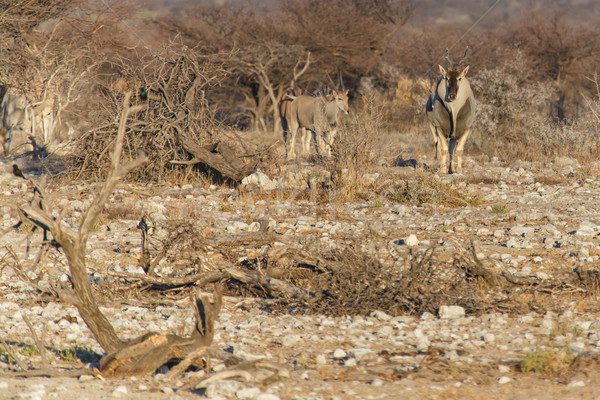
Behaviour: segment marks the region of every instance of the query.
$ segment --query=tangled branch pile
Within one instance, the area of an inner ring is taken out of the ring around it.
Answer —
[[[132,122],[128,127],[124,147],[125,157],[130,157],[143,150],[153,162],[136,171],[134,178],[162,182],[173,169],[172,161],[190,159],[181,144],[183,138],[192,140],[201,146],[224,140],[224,127],[217,122],[205,96],[205,91],[219,84],[228,73],[221,66],[226,55],[205,56],[173,40],[163,47],[161,54],[150,54],[142,57],[138,64],[122,57],[117,64],[103,65],[106,71],[97,84],[104,98],[105,109],[99,111],[107,116],[108,124],[97,126],[81,136],[67,162],[72,172],[76,172],[79,177],[89,178],[106,169],[110,156],[106,150],[114,140],[118,118],[118,107],[125,91],[132,90],[137,94],[136,102],[145,104],[145,109],[132,116]]]

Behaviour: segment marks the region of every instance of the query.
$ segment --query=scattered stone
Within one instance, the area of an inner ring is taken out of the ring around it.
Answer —
[[[416,235],[412,234],[407,237],[402,239],[396,240],[395,243],[399,245],[410,246],[408,247],[416,246],[419,244],[419,240]]]
[[[505,384],[511,382],[512,380],[511,378],[506,376],[503,376],[499,378],[498,381],[499,384]]]
[[[209,383],[206,389],[205,393],[207,397],[216,397],[233,398],[237,392],[245,387],[243,383],[239,381],[229,380],[221,380]]]
[[[280,397],[274,394],[270,393],[261,393],[254,399],[259,400],[280,400]]]
[[[261,392],[259,388],[253,387],[249,387],[251,388],[244,388],[239,390],[235,393],[238,399],[242,400],[243,399],[256,399],[258,395],[259,396]]]
[[[78,382],[82,383],[86,383],[94,380],[94,377],[91,375],[82,375],[78,377]]]
[[[438,312],[441,319],[454,319],[461,318],[465,316],[465,310],[463,307],[459,306],[451,306],[441,305]]]
[[[499,365],[498,368],[501,373],[507,373],[511,371],[511,368],[509,366],[503,365]]]
[[[128,394],[128,388],[124,385],[120,385],[112,391],[112,396],[115,397],[120,397]]]
[[[347,355],[347,354],[344,350],[340,349],[336,349],[333,354],[333,358],[336,359],[341,359],[346,357]]]

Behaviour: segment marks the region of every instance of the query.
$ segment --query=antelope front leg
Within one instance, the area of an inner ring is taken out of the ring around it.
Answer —
[[[430,124],[430,129],[433,137],[434,145],[434,149],[435,153],[434,156],[434,160],[438,160],[439,156],[439,145],[438,134],[436,129],[435,126],[431,125]]]
[[[448,151],[448,141],[446,137],[442,134],[442,135],[438,134],[437,136],[438,140],[437,147],[438,145],[438,151],[440,155],[440,168],[439,166],[440,171],[444,171],[448,172],[448,170],[446,166],[447,165]]]
[[[454,161],[451,166],[452,171],[456,170],[457,174],[458,173],[462,173],[462,158],[464,146],[466,142],[466,140],[470,132],[469,128],[457,141],[456,146],[456,169],[454,167]]]
[[[322,155],[324,150],[325,148],[326,150],[326,142],[323,136],[323,132],[319,132],[315,131],[314,134],[315,145],[317,154]]]
[[[333,141],[336,135],[337,131],[334,127],[327,135],[326,138],[326,147],[328,155],[328,157],[331,157],[332,153],[332,151]]]

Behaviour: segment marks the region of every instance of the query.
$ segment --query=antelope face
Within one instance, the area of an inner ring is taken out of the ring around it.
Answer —
[[[325,96],[326,100],[330,102],[334,102],[338,109],[345,114],[349,114],[348,95],[348,89],[342,93],[338,93],[335,91],[333,91],[329,94]]]
[[[453,70],[449,69],[446,71],[443,67],[439,66],[443,77],[446,83],[446,97],[445,101],[450,102],[454,101],[457,97],[460,86],[462,80],[465,76],[468,71],[469,67],[468,66],[462,70]]]
[[[338,107],[345,115],[349,114],[348,95],[348,91],[346,91],[343,93],[336,94],[335,100]]]

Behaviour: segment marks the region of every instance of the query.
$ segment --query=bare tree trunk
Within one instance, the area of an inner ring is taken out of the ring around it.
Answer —
[[[127,93],[123,102],[123,109],[112,155],[111,169],[98,194],[85,212],[78,230],[71,229],[61,223],[64,213],[60,214],[58,218],[52,216],[52,211],[46,203],[45,195],[43,189],[30,180],[34,187],[34,195],[30,204],[22,205],[20,209],[24,216],[46,231],[50,231],[55,240],[63,251],[68,261],[73,291],[60,291],[59,295],[64,299],[77,307],[81,316],[102,348],[109,353],[119,350],[123,345],[109,321],[100,310],[95,300],[85,262],[87,242],[91,228],[104,207],[117,182],[126,174],[148,160],[147,156],[143,154],[125,165],[121,165],[122,146],[125,134],[127,119],[130,114],[141,110],[145,106],[138,106],[130,107],[131,93]]]

